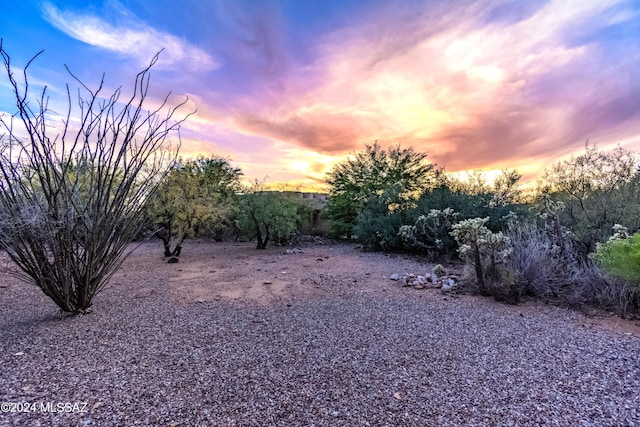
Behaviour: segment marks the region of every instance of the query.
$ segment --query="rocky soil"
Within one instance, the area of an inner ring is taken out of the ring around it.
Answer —
[[[178,264],[167,264],[157,241],[138,248],[95,301],[93,314],[60,318],[57,308],[35,287],[17,281],[4,271],[0,277],[0,426],[339,426],[640,426],[640,326],[614,317],[594,317],[534,302],[511,306],[475,296],[449,294],[428,286],[404,287],[402,281],[389,280],[393,273],[428,277],[434,267],[419,258],[360,252],[354,245],[332,244],[301,246],[299,252],[277,248],[255,251],[252,244],[188,242]]]

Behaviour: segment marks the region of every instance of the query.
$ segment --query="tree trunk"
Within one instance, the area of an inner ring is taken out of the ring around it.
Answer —
[[[164,251],[164,255],[165,257],[169,257],[172,256],[172,252],[170,249],[170,242],[167,240],[163,239]]]
[[[475,248],[474,249],[474,263],[475,271],[478,283],[479,289],[480,294],[484,296],[490,295],[485,286],[482,267],[481,263],[481,259],[479,249],[477,244],[474,244]]]
[[[263,244],[261,249],[266,249],[268,242],[270,239],[270,234],[269,229],[270,228],[266,227],[266,233],[264,237]]]
[[[155,234],[161,241],[162,239],[164,250],[164,257],[168,257],[172,256],[172,252],[170,248],[171,235],[170,230],[170,226],[168,227],[164,224],[160,224],[165,228],[159,231]]]
[[[182,246],[183,243],[186,237],[186,233],[179,238],[173,251],[172,250],[172,255],[176,257],[179,257],[181,252]]]
[[[259,226],[256,226],[256,236],[257,244],[256,249],[263,249],[262,242],[262,234],[260,229]]]
[[[256,227],[257,239],[257,244],[256,249],[266,249],[268,242],[270,238],[270,233],[268,227],[266,227],[266,231],[264,235],[262,233],[259,227]]]

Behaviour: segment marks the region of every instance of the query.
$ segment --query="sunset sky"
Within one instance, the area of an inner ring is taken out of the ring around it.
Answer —
[[[605,149],[619,144],[634,151],[640,149],[640,1],[608,0],[507,1],[425,0],[138,0],[72,1],[0,0],[0,38],[18,70],[38,51],[45,50],[29,69],[34,88],[47,83],[52,100],[65,101],[64,83],[71,82],[65,64],[86,83],[95,87],[104,71],[111,89],[131,81],[158,50],[164,49],[152,73],[152,95],[160,99],[170,91],[178,98],[188,96],[197,111],[182,127],[182,155],[212,154],[227,157],[249,177],[301,185],[306,189],[318,188],[331,164],[377,140],[384,146],[400,143],[428,153],[431,161],[449,171],[517,169],[530,180],[555,161],[582,150],[587,139]],[[4,76],[0,78],[0,112],[14,112]]]

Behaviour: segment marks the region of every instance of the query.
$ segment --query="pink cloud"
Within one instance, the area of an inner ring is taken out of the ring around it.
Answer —
[[[233,115],[237,131],[257,134],[295,145],[301,149],[339,155],[377,140],[386,143],[400,142],[432,153],[431,159],[454,170],[488,167],[510,163],[527,156],[533,161],[555,158],[559,145],[582,147],[585,137],[596,138],[618,122],[625,121],[627,132],[638,131],[640,122],[639,97],[618,90],[603,92],[590,89],[592,85],[611,86],[608,74],[596,69],[592,75],[584,72],[602,60],[604,52],[595,44],[571,44],[566,41],[577,28],[588,25],[615,1],[594,3],[553,1],[530,13],[527,19],[513,22],[485,23],[480,18],[484,3],[474,3],[452,11],[385,7],[372,10],[361,19],[360,25],[331,33],[315,46],[318,58],[308,67],[281,81],[287,89],[256,98],[250,108]]]

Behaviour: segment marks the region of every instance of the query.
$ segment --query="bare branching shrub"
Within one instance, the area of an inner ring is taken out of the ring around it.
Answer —
[[[574,273],[576,260],[571,251],[564,246],[558,245],[554,236],[550,234],[548,229],[539,227],[535,222],[525,222],[511,225],[506,233],[512,244],[512,252],[507,262],[507,266],[513,280],[515,288],[520,296],[526,295],[541,297],[545,299],[563,298],[570,290]]]
[[[505,265],[515,291],[519,297],[526,295],[542,298],[546,300],[555,300],[571,306],[580,306],[586,303],[594,303],[599,306],[617,311],[620,315],[624,316],[630,303],[634,299],[633,287],[621,280],[605,276],[596,263],[580,255],[577,243],[572,241],[570,234],[565,234],[562,242],[558,242],[558,236],[552,228],[531,221],[511,223],[505,233],[511,243],[511,252]]]
[[[585,256],[595,250],[597,242],[606,242],[613,224],[623,224],[633,232],[640,229],[640,177],[637,172],[638,154],[619,147],[607,152],[599,150],[597,146],[587,144],[584,153],[553,165],[545,171],[544,179],[548,196],[563,203],[564,207],[559,214],[560,221],[574,232],[576,241],[580,244],[580,253]]]
[[[599,306],[609,309],[615,310],[620,317],[625,318],[631,304],[640,302],[636,287],[632,284],[623,280],[607,277],[601,281],[600,285],[596,289],[594,300]]]
[[[167,137],[178,130],[184,119],[176,121],[173,117],[180,105],[171,109],[168,105],[168,96],[155,109],[147,110],[143,105],[148,95],[150,69],[157,60],[157,54],[149,66],[136,76],[133,94],[125,98],[119,89],[104,97],[104,76],[97,90],[92,90],[69,72],[79,85],[74,105],[71,89],[67,86],[68,108],[59,125],[54,123],[55,114],[49,110],[46,87],[35,101],[30,95],[26,71],[33,58],[25,68],[23,81],[16,80],[8,55],[0,43],[0,51],[7,74],[9,86],[16,101],[16,111],[13,117],[0,117],[5,143],[0,153],[0,242],[21,271],[20,277],[34,283],[66,313],[84,313],[91,307],[93,298],[104,286],[125,258],[127,245],[139,231],[146,203],[176,157],[178,144],[171,148]]]

